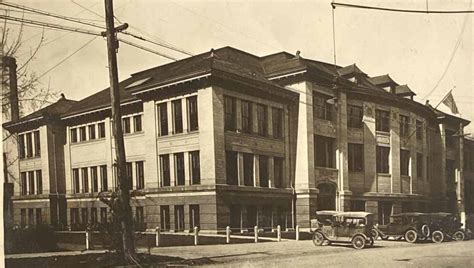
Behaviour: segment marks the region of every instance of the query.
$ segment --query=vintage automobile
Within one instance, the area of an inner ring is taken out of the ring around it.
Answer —
[[[419,239],[426,239],[430,234],[430,230],[423,213],[413,212],[408,213],[402,213],[395,215],[391,216],[389,224],[385,225],[375,225],[372,231],[372,235],[375,239],[379,237],[384,240],[388,239],[390,236],[396,239],[400,239],[404,238],[406,242],[415,243]]]
[[[374,220],[373,218],[374,214],[365,212],[345,212],[325,211],[321,211],[316,213],[316,218],[311,220],[311,225],[313,233],[313,243],[317,246],[328,245],[332,243],[350,243],[356,249],[364,249],[362,248],[373,246],[374,240],[371,236],[371,232]]]
[[[435,213],[429,213],[425,214],[429,227],[431,231],[431,240],[436,243],[440,243],[448,239],[452,239],[456,241],[461,241],[465,240],[466,236],[465,232],[462,228],[462,223],[458,220],[456,216],[450,213],[439,212]]]

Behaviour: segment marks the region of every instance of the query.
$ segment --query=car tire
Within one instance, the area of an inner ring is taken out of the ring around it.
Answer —
[[[352,246],[356,249],[363,249],[366,245],[366,240],[364,236],[360,235],[357,235],[352,238]]]
[[[373,247],[374,243],[374,238],[372,237],[367,238],[369,239],[369,244],[368,242],[367,247]]]
[[[317,231],[315,233],[314,231],[313,238],[313,244],[316,246],[322,246],[325,240],[325,238],[324,236],[321,232]]]
[[[432,233],[432,241],[436,243],[442,243],[444,239],[445,236],[444,236],[443,232],[442,232],[438,230]]]
[[[430,229],[428,225],[426,224],[424,224],[421,228],[421,232],[424,238],[425,237],[429,237],[430,233]]]
[[[380,236],[378,231],[376,229],[372,229],[370,232],[371,237],[375,240],[378,240],[376,239]]]
[[[456,231],[453,235],[454,236],[452,236],[455,241],[462,241],[466,239],[466,234],[461,230]]]
[[[411,243],[415,243],[417,241],[418,237],[418,235],[416,231],[411,229],[407,231],[406,232],[404,236],[406,242]]]

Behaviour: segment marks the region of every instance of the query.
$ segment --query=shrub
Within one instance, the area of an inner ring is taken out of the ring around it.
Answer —
[[[8,254],[22,253],[45,252],[53,251],[58,250],[57,241],[53,228],[49,226],[45,225],[37,225],[37,226],[22,228],[9,228],[4,230],[5,238],[5,253]]]

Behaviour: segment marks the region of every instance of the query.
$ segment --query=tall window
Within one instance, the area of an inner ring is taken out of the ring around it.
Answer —
[[[99,123],[98,124],[98,138],[104,138],[105,136],[105,123],[103,122]]]
[[[284,172],[284,159],[280,157],[274,157],[274,184],[276,188],[280,188],[284,186],[283,184]]]
[[[399,114],[400,126],[400,135],[404,137],[408,137],[410,135],[409,130],[409,122],[410,118],[408,116],[400,115]]]
[[[175,134],[184,132],[183,131],[183,127],[182,112],[182,102],[180,98],[179,100],[172,101],[173,117],[173,122],[174,132]]]
[[[35,225],[34,224],[34,219],[35,221],[34,214],[34,210],[33,208],[29,208],[28,211],[28,224],[31,226]]]
[[[282,138],[283,136],[283,110],[279,108],[273,107],[272,110],[272,127],[273,137],[276,138]]]
[[[92,192],[95,193],[95,192],[99,192],[98,180],[97,167],[93,166],[95,167],[90,167],[91,178],[92,188]]]
[[[230,151],[226,151],[226,178],[227,184],[232,185],[238,185],[238,179],[239,181],[238,174],[238,156],[237,152]]]
[[[252,133],[252,123],[253,125],[252,118],[252,106],[250,102],[246,101],[241,101],[242,122],[242,132],[245,133]]]
[[[167,154],[165,155],[161,155],[160,158],[161,176],[161,182],[162,186],[170,186],[170,168],[169,155]]]
[[[381,110],[376,110],[376,131],[390,132],[390,112]]]
[[[71,225],[78,224],[79,222],[79,212],[78,208],[71,208],[70,211]]]
[[[100,210],[100,219],[101,223],[106,223],[107,221],[108,216],[107,213],[107,208],[105,207],[101,207]]]
[[[76,143],[78,141],[77,136],[77,128],[72,128],[71,130],[70,128],[70,133],[71,143]]]
[[[201,181],[200,174],[200,162],[199,151],[192,151],[194,152],[190,152],[191,172],[191,181],[192,185],[196,185],[200,184],[200,179]]]
[[[377,146],[376,149],[376,169],[377,173],[389,173],[389,159],[390,149],[389,147]]]
[[[83,224],[87,224],[89,221],[88,212],[88,208],[82,208],[81,211],[81,216],[82,222]]]
[[[35,184],[34,171],[29,171],[28,173],[28,177],[29,193],[30,195],[34,195],[35,193]]]
[[[189,127],[189,131],[194,131],[198,130],[198,113],[197,100],[197,96],[187,97],[187,105],[188,117]]]
[[[416,120],[416,139],[418,140],[422,140],[423,138],[423,122],[419,120]]]
[[[25,136],[24,134],[20,134],[19,137],[18,143],[19,147],[19,158],[25,158],[26,154],[25,153]]]
[[[101,191],[108,191],[108,185],[107,170],[107,166],[105,165],[100,166],[100,167]]]
[[[80,127],[79,128],[79,135],[80,141],[86,141],[87,138],[86,133],[86,127],[84,126]]]
[[[85,168],[81,168],[82,182],[83,189],[82,187],[83,193],[88,193],[89,191],[89,186],[88,173],[88,169],[87,167]]]
[[[259,158],[259,170],[260,186],[263,187],[268,187],[269,185],[268,163],[268,157],[266,156],[260,155]]]
[[[190,229],[192,229],[195,227],[200,227],[200,212],[199,205],[195,204],[196,205],[189,205],[189,217]]]
[[[175,153],[175,158],[176,176],[176,185],[184,185],[185,183],[185,177],[184,158],[184,154],[182,153],[177,153],[176,155]]]
[[[316,166],[321,167],[327,167],[334,168],[335,166],[335,156],[334,139],[332,138],[316,135],[315,136],[315,149],[314,147],[315,152],[315,156]]]
[[[174,206],[174,210],[175,222],[174,220],[175,226],[175,231],[184,231],[185,227],[184,220],[184,206],[182,205],[176,205]]]
[[[422,153],[418,153],[416,154],[417,158],[417,165],[416,163],[417,171],[417,176],[418,178],[422,178],[423,176],[424,164],[423,162],[424,158]]]
[[[163,205],[161,206],[160,207],[160,226],[161,230],[170,230],[170,209],[168,205]]]
[[[88,126],[89,134],[89,139],[92,140],[96,139],[96,131],[95,124],[90,125]]]
[[[136,164],[136,188],[138,189],[142,189],[145,187],[144,176],[144,162],[142,161],[137,161]]]
[[[43,192],[42,174],[42,171],[41,170],[37,170],[36,173],[36,178],[37,192],[35,193],[39,194],[42,194]]]
[[[330,121],[332,120],[332,108],[331,104],[330,104],[326,101],[332,98],[329,96],[313,92],[313,113],[315,118],[317,118]]]
[[[167,107],[167,103],[162,103],[158,105],[158,109],[159,127],[159,135],[162,136],[168,135],[168,118]]]
[[[364,145],[362,144],[357,144],[349,143],[348,146],[348,168],[350,172],[360,172],[364,170]]]
[[[131,133],[130,117],[124,117],[126,118],[122,118],[122,126],[123,132],[124,134]]]
[[[21,195],[27,195],[27,173],[25,172],[21,172],[20,175],[21,185],[20,183],[21,189]]]
[[[254,184],[254,155],[252,154],[244,153],[243,155],[243,159],[244,179],[244,185],[247,186],[253,186]]]
[[[257,106],[257,119],[258,131],[258,135],[262,136],[266,136],[267,134],[268,123],[267,108],[266,106],[260,104],[258,105]]]
[[[80,191],[80,182],[79,173],[79,169],[76,168],[72,170],[73,188],[73,193],[79,193]]]
[[[27,153],[27,157],[32,157],[33,155],[33,148],[32,133],[30,132],[31,133],[27,133],[26,136]]]
[[[410,175],[409,174],[409,169],[410,155],[410,151],[401,149],[400,152],[400,174],[406,176]]]
[[[37,131],[32,132],[34,133],[34,138],[35,150],[34,155],[36,156],[40,156],[41,154],[41,146],[40,137],[40,133],[41,132]]]
[[[96,224],[98,220],[98,212],[96,207],[92,207],[91,210],[91,222],[92,224]]]
[[[127,177],[127,180],[129,184],[130,189],[134,188],[133,187],[133,177],[132,162],[126,162],[126,166],[125,166],[126,168],[125,169]]]
[[[224,105],[225,119],[224,117],[225,123],[225,130],[235,131],[236,129],[236,108],[235,99],[231,97],[225,96],[224,99]]]
[[[134,117],[133,115],[134,132],[141,132],[142,130],[142,115],[135,115]]]
[[[23,228],[26,224],[26,209],[21,209],[20,212],[21,217],[20,218],[20,224]]]
[[[363,116],[363,111],[362,107],[358,106],[351,105],[347,105],[347,114],[348,112],[347,119],[347,123],[348,127],[353,128],[362,128],[363,126],[363,120],[362,122]]]

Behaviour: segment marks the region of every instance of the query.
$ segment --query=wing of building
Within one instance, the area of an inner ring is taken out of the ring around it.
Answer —
[[[283,52],[260,57],[229,47],[224,47],[134,74],[120,83],[128,177],[133,183],[133,208],[135,221],[141,229],[159,227],[163,230],[183,231],[198,226],[203,230],[217,231],[229,226],[236,229],[249,229],[256,225],[265,228],[273,228],[280,224],[283,228],[308,227],[315,210],[367,211],[378,214],[379,223],[386,223],[390,215],[407,211],[457,211],[456,178],[464,176],[466,193],[473,194],[473,143],[463,138],[462,130],[470,121],[441,112],[413,100],[414,92],[406,85],[400,85],[387,75],[370,77],[354,64],[346,67],[336,66]],[[5,124],[4,128],[18,137],[18,163],[12,167],[15,181],[13,202],[15,223],[25,225],[43,222],[83,229],[107,221],[108,207],[97,199],[99,194],[107,196],[117,187],[114,166],[114,153],[109,88],[76,102],[63,99],[35,113]],[[470,196],[465,206],[472,212],[474,200]]]

